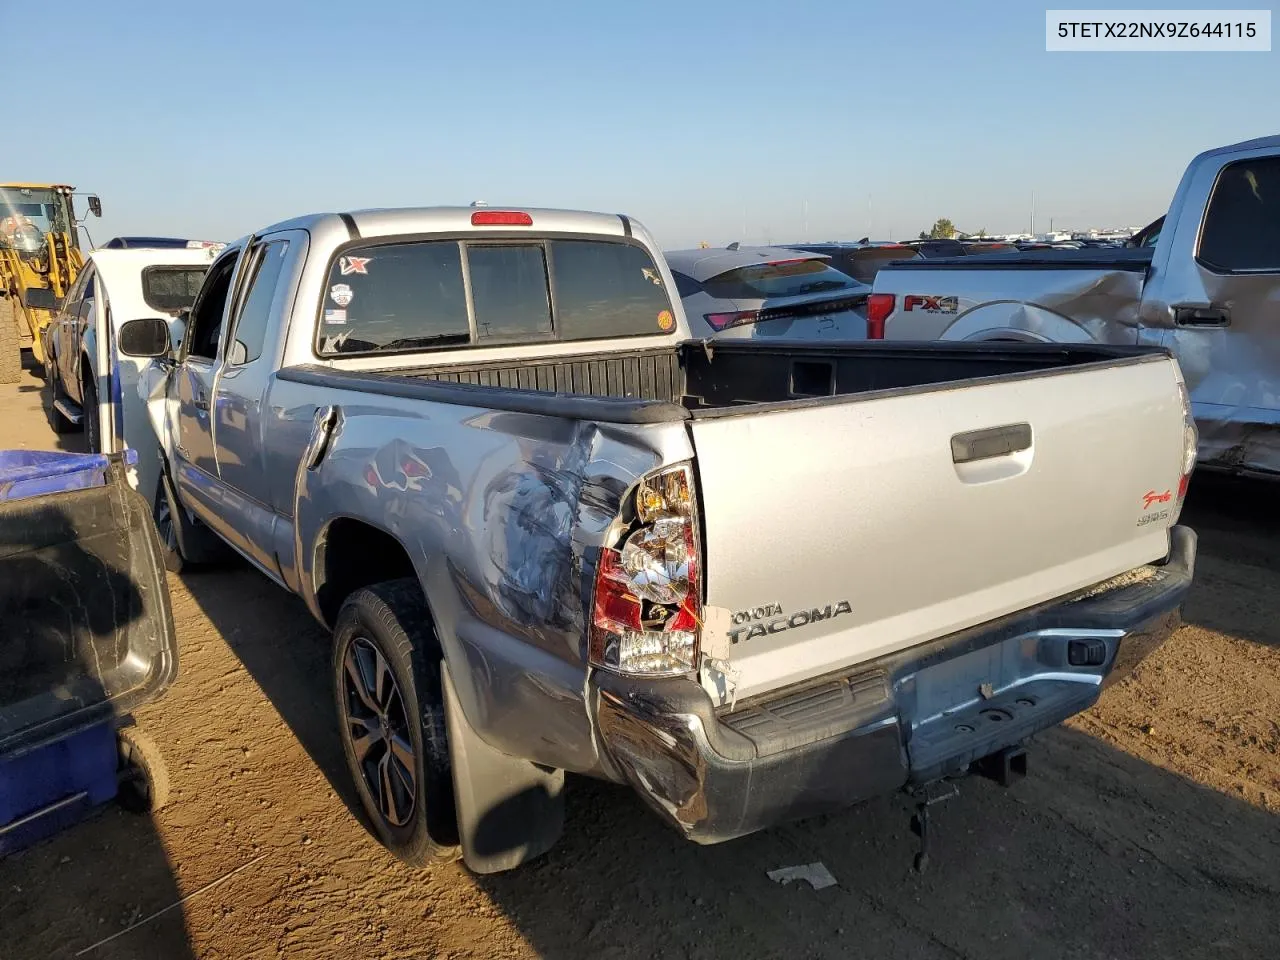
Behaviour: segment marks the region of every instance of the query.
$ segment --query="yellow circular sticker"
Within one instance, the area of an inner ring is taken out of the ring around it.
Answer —
[[[664,332],[668,332],[673,329],[675,324],[673,314],[668,310],[661,310],[657,316],[657,324],[660,330]]]

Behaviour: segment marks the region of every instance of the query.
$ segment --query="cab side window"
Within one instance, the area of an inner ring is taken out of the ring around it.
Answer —
[[[189,324],[187,355],[208,360],[216,359],[227,298],[239,250],[222,258],[211,267],[201,290],[193,306]]]
[[[227,356],[229,362],[236,365],[252,363],[261,356],[276,290],[284,266],[288,248],[288,241],[278,240],[256,246],[249,254],[248,272],[249,278],[233,331],[232,346]]]
[[[1214,188],[1206,213],[1197,257],[1207,267],[1218,272],[1280,272],[1280,157],[1267,157],[1234,162],[1223,169]]]

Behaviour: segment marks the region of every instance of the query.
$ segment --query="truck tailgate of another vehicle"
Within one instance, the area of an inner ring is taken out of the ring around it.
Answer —
[[[711,656],[728,651],[726,677],[704,669],[703,684],[723,701],[729,684],[738,698],[749,697],[933,639],[1061,596],[1166,556],[1183,455],[1183,414],[1171,359],[1157,355],[1030,374],[963,381],[927,388],[695,417],[691,425],[701,490],[709,625],[724,623],[715,608],[728,611],[728,643],[704,630],[704,648]]]

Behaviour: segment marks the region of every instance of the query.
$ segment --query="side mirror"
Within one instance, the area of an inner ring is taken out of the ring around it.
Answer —
[[[89,195],[87,201],[90,212],[96,217],[102,217],[102,205],[100,199],[97,195]]]
[[[52,311],[60,310],[63,302],[61,298],[56,297],[50,288],[33,288],[26,289],[23,299],[25,306],[30,309],[38,309]]]
[[[128,321],[121,326],[117,339],[119,350],[124,355],[134,357],[157,358],[169,355],[171,350],[169,324],[161,318],[145,318]]]

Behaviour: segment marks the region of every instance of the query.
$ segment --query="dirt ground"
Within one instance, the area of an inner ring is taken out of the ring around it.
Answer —
[[[924,876],[913,874],[908,804],[898,796],[707,849],[689,844],[664,827],[624,789],[581,780],[569,782],[567,833],[550,855],[512,874],[478,879],[456,864],[412,871],[386,854],[360,823],[338,748],[327,679],[327,639],[297,602],[245,567],[169,578],[181,644],[181,677],[165,698],[140,710],[135,719],[163,748],[174,787],[171,803],[152,818],[111,808],[50,841],[0,862],[0,960],[35,958],[577,958],[1102,958],[1159,957],[1272,958],[1280,956],[1280,520],[1276,487],[1197,477],[1185,519],[1202,533],[1198,580],[1186,610],[1187,625],[1129,680],[1107,692],[1095,710],[1037,738],[1027,779],[1006,789],[979,778],[962,782],[959,796],[936,808],[933,865]],[[41,409],[41,383],[33,375],[19,387],[0,387],[0,447],[55,448]],[[823,890],[774,884],[765,871],[815,861],[825,863],[839,884]]]

